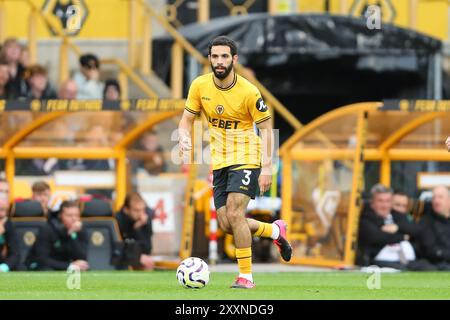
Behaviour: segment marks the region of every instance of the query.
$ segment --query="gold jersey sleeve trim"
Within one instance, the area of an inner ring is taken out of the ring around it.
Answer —
[[[271,118],[270,114],[269,116],[266,117],[257,121],[254,122],[257,124],[259,124]]]

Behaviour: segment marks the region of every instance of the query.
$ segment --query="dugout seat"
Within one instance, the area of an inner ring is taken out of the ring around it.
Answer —
[[[89,241],[88,246],[88,261],[91,270],[114,270],[115,266],[111,262],[113,256],[116,252],[117,245],[121,240],[119,229],[115,219],[111,217],[82,217],[83,229],[87,232]]]
[[[113,212],[112,207],[110,202],[105,200],[92,198],[94,199],[89,200],[81,202],[81,207],[82,217],[111,217],[113,216]]]
[[[38,236],[40,228],[47,224],[47,219],[44,217],[12,217],[11,220],[16,230],[17,235],[19,242],[20,262],[19,266],[19,270],[27,270],[24,263],[29,252],[36,240]]]
[[[11,217],[45,217],[45,214],[41,205],[40,202],[33,200],[25,200],[21,201],[17,201],[13,204],[11,212]]]

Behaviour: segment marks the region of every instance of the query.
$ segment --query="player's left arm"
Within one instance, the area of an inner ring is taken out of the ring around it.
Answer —
[[[261,173],[259,177],[259,181],[260,195],[261,195],[270,189],[272,181],[272,169],[273,147],[274,137],[272,125],[271,121],[272,120],[268,119],[264,121],[257,124],[260,134],[261,138],[262,164]]]

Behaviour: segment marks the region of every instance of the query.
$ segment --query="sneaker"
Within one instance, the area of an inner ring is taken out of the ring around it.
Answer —
[[[274,243],[277,247],[280,254],[284,261],[290,261],[292,254],[292,248],[287,239],[286,235],[287,227],[286,223],[282,220],[277,220],[273,223],[276,224],[280,229],[280,233],[279,238],[273,241]]]
[[[246,279],[241,277],[237,277],[235,281],[231,286],[230,288],[231,288],[250,289],[255,287],[255,284],[252,282]]]

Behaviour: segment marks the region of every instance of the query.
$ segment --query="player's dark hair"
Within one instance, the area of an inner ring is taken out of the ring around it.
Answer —
[[[237,55],[237,46],[235,42],[231,39],[228,37],[224,36],[221,36],[217,37],[210,42],[208,49],[208,53],[211,54],[211,48],[214,46],[227,46],[231,49],[230,50],[232,56]]]

